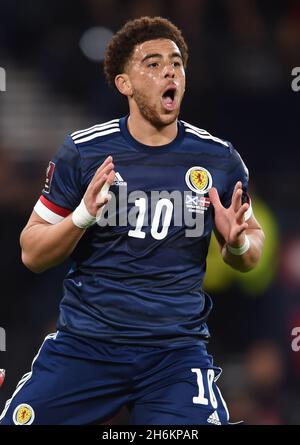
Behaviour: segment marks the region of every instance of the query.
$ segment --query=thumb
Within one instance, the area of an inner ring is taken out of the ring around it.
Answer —
[[[209,193],[209,197],[211,202],[213,205],[215,209],[215,210],[219,209],[223,207],[219,198],[219,195],[217,189],[214,187],[210,189],[208,193]]]

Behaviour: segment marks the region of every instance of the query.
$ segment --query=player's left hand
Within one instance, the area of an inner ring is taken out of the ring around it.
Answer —
[[[216,188],[211,188],[209,191],[209,197],[215,211],[215,225],[217,230],[227,244],[236,248],[241,247],[245,241],[245,232],[248,227],[248,223],[244,221],[245,214],[249,207],[248,203],[242,204],[242,184],[239,180],[235,186],[232,197],[230,208],[225,208],[220,201],[218,192]]]

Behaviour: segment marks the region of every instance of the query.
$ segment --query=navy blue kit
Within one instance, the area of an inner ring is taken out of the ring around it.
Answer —
[[[87,187],[98,168],[110,154],[113,158],[116,175],[110,190],[112,198],[97,223],[88,228],[71,255],[72,264],[63,284],[63,293],[56,333],[47,336],[33,362],[31,371],[24,375],[0,417],[0,424],[88,424],[108,422],[124,405],[129,409],[131,424],[145,424],[222,425],[228,423],[229,413],[216,382],[221,372],[206,350],[210,335],[206,322],[212,307],[211,298],[201,289],[206,267],[206,261],[213,225],[213,208],[207,193],[212,186],[217,188],[222,203],[226,208],[230,205],[234,187],[237,181],[243,181],[243,199],[247,200],[248,172],[240,156],[230,143],[179,119],[177,137],[170,143],[156,148],[143,145],[133,138],[127,128],[127,116],[83,130],[76,131],[67,137],[49,164],[44,189],[34,209],[49,224],[59,224],[79,205]]]

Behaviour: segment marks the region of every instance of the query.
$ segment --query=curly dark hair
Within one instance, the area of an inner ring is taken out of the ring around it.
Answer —
[[[128,21],[114,36],[107,46],[104,61],[104,72],[109,85],[113,87],[116,76],[124,71],[125,67],[131,56],[136,45],[144,42],[150,40],[158,39],[162,38],[169,39],[176,43],[181,53],[183,60],[183,64],[185,68],[188,60],[188,48],[180,30],[175,25],[165,18],[159,17],[150,17],[146,16],[134,20]]]

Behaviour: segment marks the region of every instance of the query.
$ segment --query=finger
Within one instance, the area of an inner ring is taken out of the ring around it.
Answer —
[[[110,163],[101,169],[98,169],[93,178],[91,182],[91,185],[99,181],[104,174],[107,176],[108,176],[113,169],[114,168],[114,164],[112,163]]]
[[[98,199],[96,202],[98,208],[100,208],[107,204],[112,198],[111,194],[107,193],[109,194],[101,195],[103,196],[98,195],[99,198]]]
[[[237,184],[236,182],[233,192],[233,195],[237,190],[242,188],[242,183],[241,181],[237,181]]]
[[[94,175],[93,179],[99,176],[109,164],[113,164],[113,159],[111,155],[104,160],[104,161],[97,169]]]
[[[109,175],[105,174],[96,184],[97,184],[97,188],[95,189],[96,197],[96,203],[98,204],[103,202],[102,198],[106,198],[108,195],[109,189],[113,182],[115,178],[115,172],[111,171]],[[98,191],[98,187],[100,188],[99,193]]]
[[[243,191],[242,190],[242,189],[237,187],[234,193],[233,194],[232,199],[231,206],[236,213],[240,208],[242,203],[242,201],[241,200]]]
[[[109,203],[112,198],[112,195],[111,194],[107,194],[104,198],[103,196],[103,205],[105,205]]]
[[[241,181],[237,181],[237,182],[234,187],[234,189],[232,195],[231,206],[233,203],[233,201],[237,191],[241,189],[242,188],[242,184]]]
[[[222,208],[224,208],[223,207],[219,198],[219,195],[217,189],[214,187],[210,189],[208,193],[209,193],[209,197],[211,202],[216,210]]]
[[[96,173],[105,167],[110,163],[113,162],[113,158],[111,155],[107,157],[104,161],[98,168],[96,172]]]
[[[244,223],[238,226],[237,227],[236,231],[235,232],[235,237],[237,238],[243,234],[244,231],[248,229],[248,223]]]
[[[100,169],[98,169],[95,175],[96,178],[98,178],[105,173],[107,173],[107,174],[114,168],[114,164],[111,162],[109,163],[108,163]]]
[[[240,208],[236,214],[236,220],[238,224],[242,224],[244,222],[245,214],[249,208],[249,204],[248,203],[244,203]]]
[[[106,181],[108,177],[105,173],[101,178],[96,181],[93,186],[92,192],[93,198],[97,200],[97,196],[98,196]]]
[[[108,185],[112,185],[113,181],[114,182],[116,175],[114,170],[112,170],[108,175],[107,182],[110,184]]]

